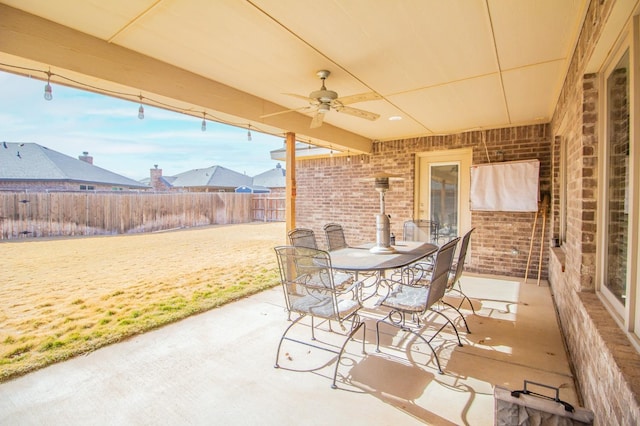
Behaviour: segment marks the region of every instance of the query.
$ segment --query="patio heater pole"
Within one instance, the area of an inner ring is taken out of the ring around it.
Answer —
[[[388,215],[385,212],[385,194],[389,187],[389,179],[390,175],[385,174],[375,176],[375,189],[379,192],[380,206],[380,213],[376,215],[376,245],[370,249],[370,252],[377,254],[389,254],[397,252],[390,244],[390,224]]]

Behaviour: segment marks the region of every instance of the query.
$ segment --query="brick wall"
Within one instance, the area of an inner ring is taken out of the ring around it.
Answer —
[[[376,173],[386,171],[401,175],[402,181],[391,181],[385,200],[387,214],[391,215],[391,229],[399,238],[402,234],[402,225],[404,221],[413,219],[415,164],[416,153],[469,147],[473,148],[473,164],[495,162],[500,151],[504,161],[540,159],[540,183],[542,191],[549,191],[551,184],[551,143],[548,125],[537,125],[461,133],[452,135],[425,137],[375,143],[372,155],[298,160],[296,172],[297,187],[296,214],[296,226],[314,228],[322,247],[324,242],[323,225],[330,222],[338,222],[343,225],[348,243],[355,244],[375,240],[375,216],[379,211],[379,195],[374,189],[372,182],[365,180]],[[471,248],[468,271],[524,277],[528,256],[535,213],[493,212],[472,212],[471,225],[476,228],[471,240]],[[537,222],[530,266],[529,277],[537,277],[538,263],[541,241],[548,245],[548,238],[542,238],[542,214]],[[542,278],[546,277],[546,256],[543,260]]]
[[[596,293],[596,252],[597,232],[596,211],[598,207],[598,147],[599,111],[598,74],[585,74],[586,66],[613,5],[613,1],[590,2],[584,26],[550,127],[554,142],[554,160],[558,162],[561,142],[566,143],[567,167],[567,219],[566,242],[562,247],[553,250],[549,262],[549,278],[563,331],[585,406],[594,411],[596,424],[607,425],[611,424],[624,425],[640,424],[640,356],[625,333],[609,313]],[[555,234],[559,228],[559,202],[553,200],[552,229]],[[560,191],[554,181],[553,195],[558,198]]]
[[[570,355],[578,387],[584,400],[583,405],[595,412],[595,425],[640,425],[640,406],[637,399],[637,395],[640,365],[640,357],[635,349],[629,343],[627,337],[610,315],[594,292],[575,291],[571,282],[574,278],[563,267],[565,260],[565,251],[556,247],[549,263],[549,279],[552,284],[554,297],[568,351]]]

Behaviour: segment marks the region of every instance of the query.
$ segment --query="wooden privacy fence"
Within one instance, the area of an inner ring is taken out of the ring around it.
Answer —
[[[254,194],[252,201],[252,217],[254,221],[274,222],[275,221],[285,221],[286,212],[285,209],[285,195],[259,194]]]
[[[87,192],[77,193],[61,192],[17,193],[0,193],[0,239],[11,239],[29,237],[41,237],[91,235],[107,235],[149,232],[162,230],[218,224],[246,223],[255,220],[272,221],[277,216],[268,209],[266,200],[260,205],[261,210],[253,210],[255,194],[221,193],[99,193]]]

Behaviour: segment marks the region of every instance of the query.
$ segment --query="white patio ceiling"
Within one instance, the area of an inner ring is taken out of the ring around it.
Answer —
[[[124,66],[119,82],[79,69],[24,48],[24,43],[37,43],[37,37],[21,37],[21,33],[29,33],[45,19],[73,30],[68,34],[90,35],[108,47],[121,47],[211,80],[213,89],[225,87],[249,94],[240,107],[221,102],[207,104],[195,96],[178,99],[200,111],[215,111],[244,123],[274,131],[295,131],[300,138],[348,147],[351,133],[368,140],[385,140],[545,122],[551,119],[589,0],[244,0],[83,0],[1,0],[7,7],[2,12],[27,12],[18,14],[0,13],[0,27],[5,35],[19,35],[11,41],[0,42],[0,63],[48,66],[55,73],[75,72],[101,87],[128,87],[145,92],[136,73],[135,63]],[[322,128],[309,130],[312,114],[289,113],[261,119],[264,114],[307,106],[307,101],[286,94],[307,95],[321,86],[315,73],[322,68],[332,71],[325,85],[342,96],[371,92],[381,95],[381,99],[349,105],[381,115],[375,122],[334,111],[327,113]],[[168,85],[182,85],[182,81],[154,86],[153,94],[177,99]],[[57,44],[65,44],[64,37],[54,33],[50,36]],[[363,150],[363,145],[353,144],[351,148]],[[339,133],[327,133],[335,127]]]

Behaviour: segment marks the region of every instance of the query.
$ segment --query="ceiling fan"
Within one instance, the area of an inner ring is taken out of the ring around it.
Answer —
[[[313,91],[308,96],[286,93],[287,95],[306,100],[311,104],[301,108],[287,110],[261,116],[263,118],[290,112],[307,110],[310,112],[316,112],[311,122],[310,128],[316,128],[321,126],[324,119],[324,115],[332,109],[338,112],[344,113],[373,121],[379,118],[379,114],[346,106],[346,105],[359,102],[381,99],[380,95],[374,92],[365,93],[348,96],[340,98],[337,92],[329,90],[325,87],[325,80],[330,75],[330,71],[326,70],[320,70],[315,74],[321,79],[322,83],[320,90]]]

